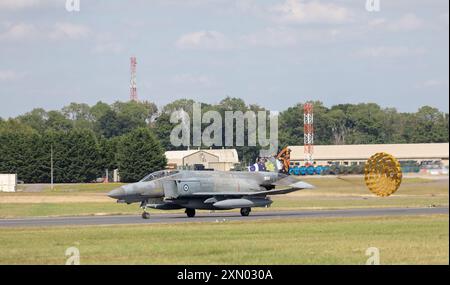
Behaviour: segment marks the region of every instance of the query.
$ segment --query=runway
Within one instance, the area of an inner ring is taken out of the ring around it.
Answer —
[[[210,223],[232,221],[249,221],[275,219],[310,218],[331,217],[352,217],[385,216],[418,215],[443,214],[449,214],[449,207],[437,207],[435,208],[374,208],[356,209],[334,210],[312,210],[290,211],[271,211],[273,210],[254,211],[247,217],[242,217],[237,209],[235,212],[220,212],[210,213],[206,211],[197,211],[197,215],[193,218],[187,218],[185,214],[180,213],[174,214],[151,214],[151,218],[147,220],[142,219],[139,215],[116,215],[94,216],[43,217],[39,218],[9,219],[0,219],[0,228],[11,227],[38,227],[61,226],[107,225],[165,224],[197,222]]]

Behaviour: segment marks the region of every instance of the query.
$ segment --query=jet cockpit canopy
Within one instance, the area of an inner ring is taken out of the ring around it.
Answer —
[[[180,171],[174,170],[160,170],[162,171],[157,171],[150,174],[141,179],[140,182],[148,182],[157,179],[172,175],[177,173]]]

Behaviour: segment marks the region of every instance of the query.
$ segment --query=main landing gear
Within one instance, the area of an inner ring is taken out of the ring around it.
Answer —
[[[196,213],[195,209],[186,208],[185,212],[188,218],[189,217],[191,218],[194,217]]]
[[[251,208],[247,208],[249,207],[245,208],[241,208],[240,212],[242,216],[249,216],[250,212],[251,212]]]

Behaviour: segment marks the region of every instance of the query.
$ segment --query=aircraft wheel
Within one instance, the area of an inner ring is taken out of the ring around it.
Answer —
[[[190,218],[195,216],[196,212],[195,213],[195,209],[188,209],[188,207],[185,211],[185,213],[186,213],[189,218],[190,216]]]
[[[241,208],[240,212],[242,216],[249,216],[250,212],[251,212],[251,208]]]
[[[150,217],[150,213],[146,212],[143,212],[142,214],[142,218],[145,219],[149,219]]]

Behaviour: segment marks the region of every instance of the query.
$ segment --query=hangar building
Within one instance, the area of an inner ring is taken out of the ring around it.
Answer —
[[[443,167],[448,167],[449,163],[449,143],[425,143],[423,144],[378,144],[356,145],[318,145],[314,146],[314,152],[313,157],[316,165],[329,165],[333,164],[342,165],[356,165],[363,164],[369,157],[378,152],[386,152],[394,156],[401,162],[410,161],[414,161],[418,163],[427,162],[440,163]],[[291,150],[291,166],[300,165],[304,165],[304,146],[288,146]]]
[[[238,155],[236,149],[197,149],[195,150],[188,150],[166,151],[165,153],[167,160],[167,166],[170,168],[192,168],[196,165],[202,165],[206,168],[217,170],[228,171],[232,169],[239,162]]]

